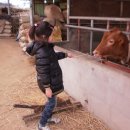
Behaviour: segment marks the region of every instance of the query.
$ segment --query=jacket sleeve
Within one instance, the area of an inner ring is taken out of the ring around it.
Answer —
[[[34,42],[31,43],[27,46],[26,51],[29,55],[33,56],[34,55],[33,52]]]
[[[56,52],[56,54],[58,58],[58,60],[63,59],[67,57],[67,53],[61,52]]]
[[[42,87],[46,88],[50,87],[51,78],[50,77],[50,58],[49,54],[45,53],[44,53],[41,49],[39,53],[40,57],[40,58],[37,59],[36,68],[36,69],[38,73],[38,80],[39,78],[42,86]]]

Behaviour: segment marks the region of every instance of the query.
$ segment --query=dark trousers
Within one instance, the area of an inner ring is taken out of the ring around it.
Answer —
[[[46,104],[44,109],[42,113],[42,115],[40,119],[40,123],[39,121],[40,125],[40,126],[44,127],[47,123],[47,122],[50,117],[51,119],[52,113],[56,105],[57,100],[56,102],[56,96],[52,96],[51,98],[48,98],[48,102]]]

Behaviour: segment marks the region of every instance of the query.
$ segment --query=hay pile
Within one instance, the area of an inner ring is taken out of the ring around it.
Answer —
[[[9,37],[13,34],[11,34],[11,29],[12,27],[10,22],[6,20],[0,20],[0,37]]]
[[[60,117],[61,121],[61,123],[57,125],[50,125],[51,129],[56,130],[111,130],[105,125],[107,124],[105,124],[95,116],[86,110],[82,109],[78,109],[80,110],[76,110],[64,112],[59,114],[55,115],[56,117]]]
[[[59,113],[53,116],[58,117],[61,119],[61,123],[57,125],[51,125],[50,123],[50,128],[53,130],[110,130],[107,126],[106,124],[105,124],[99,119],[91,113],[86,110],[85,111],[82,107],[81,109],[76,109],[60,113]],[[46,101],[46,99],[44,95],[39,89],[36,82],[35,73],[33,73],[27,77],[17,84],[19,86],[19,90],[13,92],[16,92],[16,94],[13,94],[14,98],[14,101],[17,103],[32,105],[41,105],[45,103]],[[29,123],[28,126],[31,129],[36,129],[36,128],[38,121],[39,120],[35,120],[35,121]],[[57,96],[61,98],[64,100],[66,100],[71,97],[65,93],[62,93]]]
[[[30,15],[26,16],[28,15],[22,14],[21,13],[19,21],[20,23],[19,30],[17,38],[19,40],[19,44],[20,46],[23,50],[24,51],[28,43],[28,35],[27,37],[28,31],[31,25],[30,24],[30,20],[28,16]]]
[[[19,22],[20,20],[20,25],[18,34],[17,39],[19,40],[19,44],[22,48],[24,52],[25,50],[25,49],[28,43],[29,43],[28,36],[28,32],[31,26],[30,23],[30,19],[29,15],[22,14],[21,16],[20,14],[20,18]],[[37,23],[42,19],[37,15],[34,15],[34,22]]]

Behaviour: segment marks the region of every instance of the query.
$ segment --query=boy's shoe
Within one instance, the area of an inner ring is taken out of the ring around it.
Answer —
[[[52,117],[50,119],[49,118],[47,122],[49,123],[52,123],[57,124],[61,122],[62,121],[58,118]]]
[[[50,128],[48,126],[42,127],[39,125],[38,124],[38,129],[36,130],[50,130]]]

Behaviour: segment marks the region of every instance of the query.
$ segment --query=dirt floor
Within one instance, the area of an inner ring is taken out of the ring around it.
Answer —
[[[30,63],[27,56],[22,52],[17,42],[15,42],[15,39],[2,39],[4,38],[0,39],[0,92],[0,130],[35,130],[37,125],[37,121],[35,121],[31,123],[27,126],[21,118],[25,115],[31,114],[33,111],[29,109],[18,109],[13,107],[14,104],[24,104],[33,105],[42,104],[46,101],[44,96],[38,88],[37,85],[36,80],[35,67],[31,64]],[[69,111],[61,113],[54,115],[60,117],[62,121],[60,124],[56,125],[50,125],[50,127],[54,130],[109,130],[105,124],[103,123],[98,119],[87,111],[80,109],[81,110]],[[61,98],[63,95],[65,94],[61,94]]]

